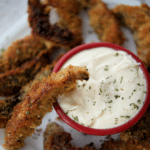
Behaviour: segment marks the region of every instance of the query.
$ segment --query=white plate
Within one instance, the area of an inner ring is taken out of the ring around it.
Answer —
[[[62,125],[65,130],[66,131],[71,133],[73,139],[72,143],[77,146],[83,146],[88,143],[93,142],[98,149],[103,141],[107,140],[106,136],[99,136],[85,135],[73,129],[63,122],[58,121],[54,120],[58,117],[54,109],[52,112],[47,114],[43,119],[42,124],[38,127],[36,128],[41,129],[42,129],[42,132],[37,132],[37,131],[30,137],[26,138],[25,142],[25,146],[20,150],[42,150],[43,148],[43,133],[49,120],[58,122],[61,126]],[[22,8],[15,6],[20,10],[17,12],[19,15],[19,11],[25,14],[14,24],[10,25],[8,30],[4,32],[5,31],[1,31],[5,28],[3,26],[0,30],[0,33],[2,33],[0,37],[0,49],[3,48],[7,48],[11,43],[17,39],[18,39],[30,34],[30,28],[28,27],[27,18],[27,13],[22,11]],[[89,24],[88,15],[84,12],[83,11],[80,15],[83,19],[83,35],[84,41],[85,43],[89,43],[92,41],[99,41],[96,35],[97,34],[87,32],[87,31],[91,31],[92,29]],[[134,53],[136,54],[136,48],[132,35],[130,31],[124,28],[122,28],[123,31],[127,39],[123,46],[130,50]],[[140,2],[135,0],[127,0],[123,1],[121,0],[104,0],[108,5],[109,8],[113,8],[115,5],[119,4],[140,5]],[[0,146],[0,150],[4,150],[1,146],[4,142],[3,140],[4,136],[4,129],[0,129]],[[115,139],[119,138],[119,134],[115,134],[115,135],[110,136]],[[27,0],[23,0],[24,4],[26,4]],[[11,21],[14,18],[10,18],[10,23]],[[27,8],[27,5],[23,7]],[[7,15],[8,18],[11,15]],[[15,18],[17,18],[16,15]]]

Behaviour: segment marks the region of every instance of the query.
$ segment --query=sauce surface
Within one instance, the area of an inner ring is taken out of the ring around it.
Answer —
[[[88,69],[90,76],[89,80],[81,82],[82,81],[77,81],[76,89],[65,94],[59,97],[58,101],[61,107],[66,114],[75,121],[85,126],[95,128],[101,128],[101,129],[114,127],[124,123],[134,116],[139,111],[143,104],[145,97],[146,93],[145,89],[145,81],[144,76],[141,69],[140,70],[139,64],[131,56],[126,53],[122,51],[116,51],[110,48],[106,48],[102,47],[103,48],[96,48],[83,51],[75,55],[64,64],[63,67],[64,68],[70,65],[77,66],[84,66]]]

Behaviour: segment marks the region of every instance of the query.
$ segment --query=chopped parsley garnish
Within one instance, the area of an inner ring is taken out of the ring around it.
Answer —
[[[119,54],[120,53],[116,53],[115,56],[118,56]]]
[[[85,65],[86,70],[88,71],[87,67]]]
[[[100,87],[100,93],[102,93],[102,89]]]
[[[91,86],[89,86],[89,89],[91,89]]]
[[[70,111],[74,111],[78,109],[72,109],[74,110],[70,110]]]
[[[26,111],[26,115],[30,114],[30,112],[28,111]]]
[[[95,102],[92,104],[95,105],[97,103]]]
[[[69,111],[70,110],[67,110],[66,115],[68,115]]]
[[[132,117],[130,116],[119,116],[122,118],[130,119]]]
[[[75,116],[75,118],[72,114],[72,116],[75,122],[79,122],[78,116]]]
[[[115,124],[117,124],[118,120],[118,118],[115,118]]]
[[[105,71],[108,71],[108,68],[104,68]]]
[[[120,83],[122,83],[123,77],[121,75],[121,79]]]
[[[112,103],[114,101],[111,100],[109,101],[108,102],[108,103]]]
[[[85,85],[86,84],[81,85],[84,87]]]
[[[140,99],[136,101],[139,102],[137,103],[141,104],[141,100]]]
[[[115,79],[113,83],[116,83],[116,79]]]
[[[133,109],[137,109],[138,111],[139,107],[139,106],[134,103],[131,103],[130,106],[133,106]]]
[[[113,96],[117,99],[118,98],[120,98],[120,96],[118,95]]]

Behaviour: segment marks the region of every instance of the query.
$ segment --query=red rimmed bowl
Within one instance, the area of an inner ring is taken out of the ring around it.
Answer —
[[[150,77],[148,72],[146,68],[139,58],[134,54],[130,51],[125,48],[114,44],[101,42],[96,42],[98,43],[94,43],[84,44],[72,49],[61,58],[56,65],[53,70],[53,72],[58,72],[67,61],[68,60],[73,56],[82,51],[87,50],[92,48],[96,48],[101,47],[111,48],[117,51],[120,50],[125,52],[131,56],[137,63],[140,63],[139,67],[140,67],[143,72],[144,77],[146,82],[146,89],[147,93],[146,94],[144,103],[142,107],[134,117],[133,117],[127,122],[116,127],[109,128],[103,129],[97,129],[83,126],[80,124],[79,124],[73,120],[68,116],[65,113],[61,108],[58,102],[57,101],[54,105],[54,108],[58,114],[62,119],[65,122],[70,126],[75,129],[81,132],[91,135],[109,135],[118,133],[123,131],[134,125],[144,114],[146,111],[149,105],[150,101]]]

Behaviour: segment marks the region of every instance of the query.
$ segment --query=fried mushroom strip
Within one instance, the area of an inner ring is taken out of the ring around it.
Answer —
[[[7,72],[0,75],[0,95],[3,96],[10,96],[15,94],[18,93],[22,86],[26,84],[28,82],[33,79],[37,72],[41,70],[40,69],[49,63],[49,55],[51,52],[51,50],[49,49],[45,49],[47,50],[44,50],[36,56],[33,60],[29,61],[26,62],[19,67],[18,68],[7,71]]]
[[[150,11],[149,13],[150,9],[149,6],[146,4],[141,4],[141,6],[134,6],[126,5],[120,4],[122,5],[116,5],[118,6],[114,7],[112,11],[113,11],[115,15],[119,20],[120,24],[132,30],[133,32],[138,30],[140,26],[144,24],[149,22],[150,20]]]
[[[22,102],[17,105],[14,109],[13,115],[11,119],[8,122],[6,128],[5,135],[5,144],[3,145],[6,150],[15,150],[20,148],[24,145],[24,141],[27,136],[31,136],[32,133],[34,133],[34,129],[41,124],[42,120],[42,119],[47,112],[51,112],[53,104],[56,100],[58,96],[66,92],[75,88],[76,86],[76,80],[88,80],[89,76],[88,72],[87,72],[86,68],[82,67],[74,67],[70,65],[70,66],[67,67],[56,73],[54,73],[50,76],[46,78],[41,82],[35,83],[31,90],[25,97]]]
[[[94,29],[97,34],[99,39],[104,42],[114,43],[115,44],[122,45],[124,43],[125,39],[125,37],[120,28],[118,21],[115,17],[111,10],[108,9],[105,3],[100,0],[93,0],[92,2],[91,0],[91,5],[92,5],[90,10],[88,11],[90,19],[90,24]]]
[[[30,93],[30,91],[34,85],[36,83],[43,80],[45,78],[49,76],[49,74],[50,76],[52,72],[54,67],[58,61],[64,54],[61,54],[57,56],[55,60],[53,60],[53,62],[51,64],[47,65],[43,68],[42,68],[40,72],[38,72],[34,78],[34,80],[30,81],[27,85],[23,86],[20,91],[21,95],[21,99],[23,100],[25,96],[26,96],[29,91]]]
[[[146,4],[141,4],[141,6],[137,6],[121,5],[116,6],[113,10],[114,13],[118,19],[121,24],[122,25],[128,28],[132,31],[135,41],[135,42],[137,46],[137,50],[138,56],[147,68],[150,66],[150,42],[149,38],[150,32],[150,7]]]
[[[59,150],[63,149],[68,150],[94,150],[94,147],[93,146],[91,147],[87,145],[88,146],[81,147],[83,148],[77,147],[77,148],[70,143],[72,139],[71,136],[71,134],[64,131],[64,130],[61,126],[54,122],[48,124],[45,132],[44,133],[44,150],[57,150],[55,149]]]
[[[0,101],[0,128],[5,128],[6,125],[8,121],[12,116],[13,110],[16,105],[24,99],[24,98],[30,91],[34,85],[36,83],[43,80],[46,77],[50,75],[51,75],[52,72],[55,65],[58,61],[63,55],[64,54],[60,54],[51,64],[46,66],[47,67],[42,68],[40,72],[37,73],[33,80],[32,80],[24,86],[21,89],[18,94],[15,95],[10,97],[6,97],[5,99],[1,100]]]
[[[28,0],[28,19],[30,26],[32,29],[32,33],[35,35],[37,35],[47,40],[54,42],[56,44],[64,46],[66,45],[70,45],[74,39],[74,37],[73,35],[68,29],[64,28],[63,29],[58,26],[58,24],[51,25],[49,22],[49,17],[50,7],[48,5],[41,2],[39,1],[41,0]]]
[[[30,36],[27,36],[22,39],[17,40],[10,45],[7,49],[7,50],[3,52],[0,58],[0,73],[3,73],[9,70],[14,69],[20,66],[27,61],[31,60],[36,56],[42,51],[46,49],[48,49],[47,48],[43,41],[39,40],[41,39],[32,35],[28,35]],[[52,43],[50,46],[51,47],[53,47]]]

